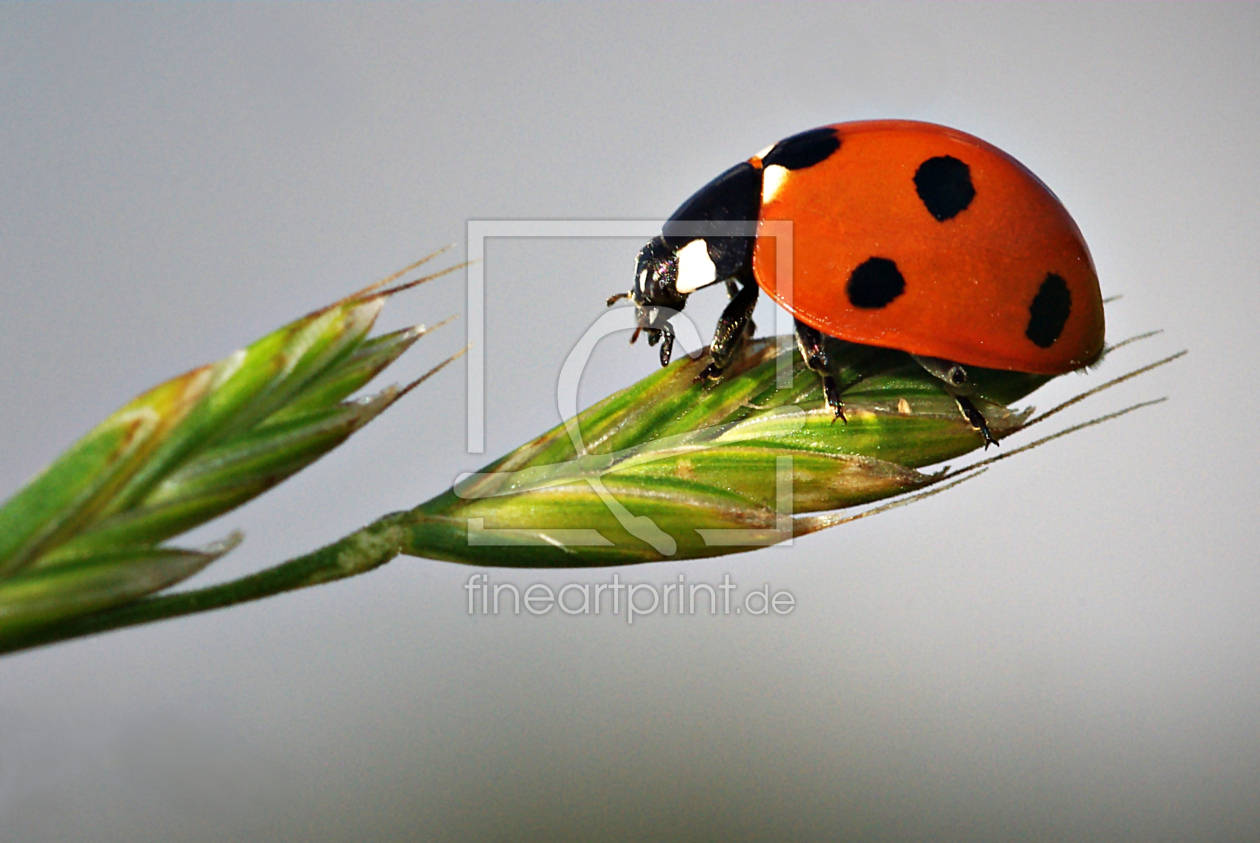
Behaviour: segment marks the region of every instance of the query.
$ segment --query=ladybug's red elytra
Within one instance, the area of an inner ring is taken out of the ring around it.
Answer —
[[[905,351],[945,382],[970,422],[992,441],[983,417],[965,397],[969,382],[964,365],[1056,376],[1095,363],[1104,349],[1103,305],[1095,268],[1081,233],[1056,196],[1020,162],[988,143],[957,130],[923,122],[882,120],[835,124],[793,135],[726,171],[687,200],[639,253],[633,289],[608,300],[632,299],[639,328],[653,345],[662,340],[661,363],[668,364],[675,334],[668,321],[697,289],[724,281],[731,299],[718,323],[703,378],[718,378],[751,330],[751,315],[761,289],[793,315],[798,344],[807,366],[821,375],[828,404],[843,419],[842,404],[826,349],[826,338]],[[769,222],[791,220],[791,279],[776,277],[776,236],[767,236]]]

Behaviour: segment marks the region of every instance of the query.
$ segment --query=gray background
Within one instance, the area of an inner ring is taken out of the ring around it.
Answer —
[[[1117,353],[1095,375],[1062,379],[1034,399],[1040,407],[1182,347],[1191,357],[1076,408],[1064,424],[1161,394],[1171,402],[1036,450],[934,500],[774,549],[716,560],[623,570],[623,579],[661,584],[675,578],[790,590],[799,606],[788,618],[676,618],[467,617],[463,567],[404,558],[364,578],[255,605],[0,659],[0,836],[7,840],[675,839],[1246,840],[1260,827],[1260,621],[1254,430],[1260,186],[1260,6],[1223,6],[618,6],[134,6],[0,5],[0,431],[0,494],[6,495],[129,395],[239,345],[444,243],[462,240],[467,219],[653,219],[665,215],[711,176],[780,137],[824,122],[892,116],[947,122],[1008,149],[1052,185],[1088,236],[1104,284],[1111,340],[1160,327],[1166,334]],[[495,241],[487,251],[487,454],[465,454],[463,367],[445,371],[336,453],[255,504],[197,532],[194,543],[244,528],[248,542],[195,583],[226,579],[304,551],[441,491],[456,477],[556,423],[555,380],[568,349],[630,278],[635,241]],[[604,341],[582,383],[589,402],[653,370],[653,353]],[[458,275],[391,303],[383,327],[435,320],[464,308]],[[401,366],[413,376],[464,344],[462,326],[425,339]],[[610,572],[493,573],[499,582],[606,582]],[[688,313],[710,326],[722,302],[698,295]]]

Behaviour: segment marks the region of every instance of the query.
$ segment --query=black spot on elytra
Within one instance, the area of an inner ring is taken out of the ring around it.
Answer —
[[[846,292],[851,303],[855,307],[865,309],[879,309],[885,307],[904,292],[905,280],[892,260],[873,256],[855,268],[851,274],[846,285]]]
[[[970,175],[970,168],[965,162],[951,156],[939,156],[928,159],[921,164],[914,177],[917,193],[927,209],[938,221],[944,222],[956,216],[969,206],[976,194]]]
[[[805,169],[827,160],[840,146],[840,140],[833,128],[819,128],[800,133],[777,143],[763,159],[763,166],[777,165],[790,170]]]
[[[1071,294],[1064,279],[1057,274],[1049,273],[1041,285],[1029,308],[1030,314],[1026,335],[1033,343],[1042,348],[1049,348],[1061,335],[1071,311]]]

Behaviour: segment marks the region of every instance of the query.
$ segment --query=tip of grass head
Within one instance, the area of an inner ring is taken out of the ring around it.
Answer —
[[[154,546],[246,502],[326,454],[443,365],[404,387],[390,387],[362,401],[351,397],[421,338],[451,320],[428,327],[420,325],[374,338],[368,336],[387,299],[402,290],[452,271],[454,266],[399,285],[396,281],[446,251],[440,250],[373,285],[293,321],[219,361],[188,372],[145,392],[96,427],[0,508],[0,577],[53,563],[78,564],[103,553]]]

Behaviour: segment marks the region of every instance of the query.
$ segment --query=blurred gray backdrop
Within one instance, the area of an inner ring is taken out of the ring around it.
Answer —
[[[26,5],[0,5],[0,494],[5,496],[125,399],[453,241],[462,244],[468,219],[661,219],[714,174],[784,135],[828,122],[894,116],[946,123],[979,135],[1018,156],[1061,196],[1090,241],[1107,296],[1110,340],[1161,327],[1164,335],[1117,353],[1095,375],[1065,378],[1032,399],[1041,407],[1182,347],[1190,357],[1075,408],[1064,424],[1163,394],[1170,402],[1024,455],[941,497],[778,548],[723,559],[620,570],[626,582],[722,581],[792,592],[798,608],[786,617],[488,617],[467,615],[467,567],[403,558],[365,578],[244,607],[0,659],[0,838],[13,841],[683,839],[1227,841],[1253,839],[1260,824],[1260,578],[1257,561],[1256,317],[1260,286],[1260,5]],[[634,240],[493,240],[486,253],[486,454],[465,453],[465,370],[451,366],[334,454],[256,503],[197,532],[197,543],[243,528],[247,543],[194,584],[235,577],[332,540],[383,513],[412,505],[557,422],[555,380],[567,352],[632,274]],[[581,385],[587,403],[652,371],[655,355],[616,336],[601,343]],[[465,281],[457,274],[390,303],[384,328],[463,312]],[[462,322],[420,342],[397,377],[418,374],[465,342]],[[492,572],[495,583],[607,582],[612,572]],[[723,304],[720,293],[697,296],[688,312],[709,326]]]

